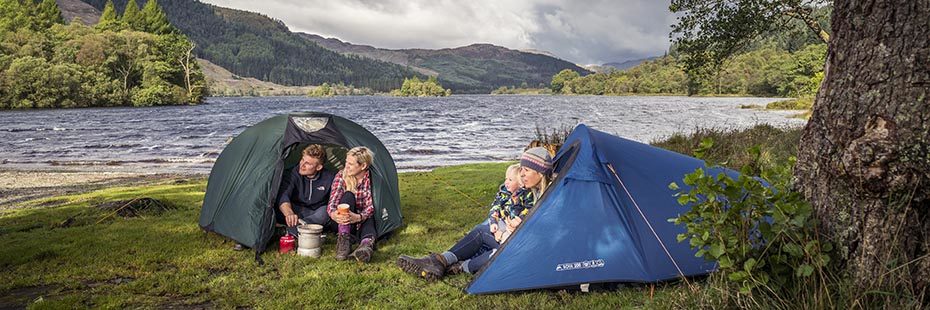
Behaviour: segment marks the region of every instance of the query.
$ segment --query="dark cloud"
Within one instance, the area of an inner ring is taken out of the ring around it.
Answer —
[[[362,0],[329,1],[319,0],[294,1],[278,0],[252,1],[242,0],[205,0],[216,5],[258,12],[284,21],[292,30],[334,37],[357,44],[364,44],[387,48],[441,48],[462,46],[474,43],[490,43],[516,49],[534,49],[552,52],[559,57],[581,64],[595,64],[661,55],[669,46],[668,33],[674,17],[668,10],[668,2],[648,0],[601,0],[589,1],[543,0],[498,1],[494,0],[453,1],[449,0],[406,1],[392,0],[384,1]]]

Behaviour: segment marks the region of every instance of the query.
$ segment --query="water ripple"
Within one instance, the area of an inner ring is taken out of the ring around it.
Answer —
[[[420,170],[440,166],[483,161],[513,160],[534,135],[536,127],[553,128],[585,123],[594,128],[646,143],[682,131],[690,131],[700,127],[740,128],[762,123],[784,126],[803,125],[802,120],[788,118],[789,113],[740,109],[739,105],[750,104],[763,105],[776,99],[769,98],[609,97],[587,96],[503,96],[471,95],[440,98],[344,97],[323,99],[295,97],[237,98],[209,98],[207,104],[196,106],[136,108],[100,108],[65,110],[0,111],[0,168],[65,166],[98,170],[102,167],[120,167],[158,172],[178,171],[207,173],[228,139],[237,135],[249,126],[274,115],[291,112],[316,111],[331,113],[353,120],[372,131],[387,147],[394,157],[400,170]]]

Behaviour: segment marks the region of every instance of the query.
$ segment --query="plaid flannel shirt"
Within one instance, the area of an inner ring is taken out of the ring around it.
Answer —
[[[374,207],[371,189],[370,173],[366,170],[357,185],[356,196],[356,210],[360,210],[361,220],[358,224],[360,228],[361,223],[373,215],[374,211]],[[345,182],[342,175],[341,169],[334,178],[327,210],[328,214],[335,212],[339,203],[346,191]]]

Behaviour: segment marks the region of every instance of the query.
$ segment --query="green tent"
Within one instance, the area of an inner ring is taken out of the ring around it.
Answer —
[[[379,238],[402,225],[399,190],[395,163],[383,144],[371,133],[359,125],[341,117],[323,113],[309,112],[274,116],[248,128],[230,142],[217,158],[209,177],[199,221],[201,228],[230,238],[255,250],[257,255],[265,250],[273,234],[275,203],[283,172],[298,164],[302,148],[309,144],[323,144],[327,150],[328,157],[325,167],[334,171],[342,168],[345,154],[350,147],[367,146],[374,154],[374,161],[371,168],[373,198],[376,210],[374,217]]]

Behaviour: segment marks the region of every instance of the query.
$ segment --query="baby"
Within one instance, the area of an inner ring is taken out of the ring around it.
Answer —
[[[520,202],[520,198],[525,190],[522,187],[522,183],[519,174],[520,164],[515,164],[508,167],[505,174],[505,180],[500,189],[491,207],[489,214],[489,223],[490,231],[494,236],[495,240],[502,243],[509,237],[516,225],[511,220],[515,217],[525,215],[526,209],[519,207]]]

